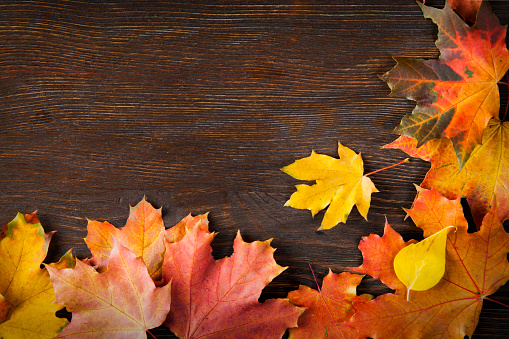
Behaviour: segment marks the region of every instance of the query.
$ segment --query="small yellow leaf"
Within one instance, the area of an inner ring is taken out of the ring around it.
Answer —
[[[445,272],[445,267],[446,243],[448,232],[456,227],[449,226],[418,243],[409,245],[400,250],[394,259],[394,269],[398,278],[407,288],[407,301],[409,298],[409,290],[422,291],[427,290],[438,284]]]
[[[370,204],[371,193],[378,192],[371,179],[363,175],[363,162],[360,154],[356,154],[353,150],[338,143],[338,159],[325,155],[318,154],[313,151],[309,157],[300,159],[281,169],[286,173],[299,180],[316,180],[316,184],[311,186],[307,185],[296,185],[297,190],[284,205],[299,209],[309,209],[313,216],[329,205],[319,230],[332,228],[341,222],[345,223],[353,206],[356,205],[361,215],[366,219]]]

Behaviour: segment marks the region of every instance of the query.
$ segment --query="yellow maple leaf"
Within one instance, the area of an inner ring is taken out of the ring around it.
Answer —
[[[15,219],[9,223],[5,229],[5,235],[0,242],[0,293],[10,309],[5,321],[0,324],[0,338],[51,338],[58,334],[67,323],[66,319],[56,317],[55,312],[61,309],[62,305],[56,304],[54,290],[48,272],[45,268],[39,268],[45,258],[51,236],[54,232],[45,234],[43,228],[34,214],[25,216],[19,212]],[[71,253],[69,251],[60,262],[53,265],[57,268],[71,267],[73,263]]]
[[[286,173],[299,180],[315,180],[316,184],[311,186],[303,184],[296,186],[297,190],[284,205],[299,209],[310,209],[313,216],[324,208],[328,207],[319,230],[332,228],[341,222],[345,223],[354,204],[366,220],[371,200],[371,193],[378,192],[371,179],[363,175],[363,162],[361,156],[338,142],[338,159],[325,155],[318,154],[313,151],[309,157],[300,159],[281,169]]]

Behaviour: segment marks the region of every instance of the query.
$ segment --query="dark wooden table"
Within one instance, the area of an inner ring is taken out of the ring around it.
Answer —
[[[361,237],[372,233],[383,234],[384,217],[406,239],[422,237],[410,220],[404,221],[403,207],[410,207],[415,195],[414,183],[421,182],[430,164],[417,160],[371,177],[381,192],[374,194],[367,222],[354,210],[345,224],[324,232],[317,232],[323,213],[312,219],[308,211],[283,207],[298,182],[278,169],[314,151],[336,157],[338,140],[363,155],[366,173],[404,159],[403,152],[379,148],[397,137],[390,133],[404,115],[411,111],[415,103],[388,97],[389,87],[376,77],[395,65],[390,55],[430,58],[439,56],[434,44],[437,29],[412,0],[377,1],[373,0],[301,1],[167,1],[1,1],[0,8],[0,222],[5,225],[19,211],[26,213],[36,210],[46,231],[58,230],[50,245],[48,261],[54,261],[72,246],[79,259],[90,255],[82,239],[86,236],[86,219],[108,220],[120,228],[128,217],[129,208],[145,196],[155,207],[163,207],[165,226],[170,227],[186,215],[209,212],[211,229],[219,233],[214,242],[214,255],[220,257],[231,254],[234,235],[239,228],[246,241],[273,239],[277,263],[290,267],[264,290],[263,298],[284,297],[301,284],[316,287],[307,263],[312,262],[321,281],[330,266],[336,273],[363,262],[357,246]],[[481,314],[475,337],[507,337],[509,333],[509,310],[487,300]],[[492,1],[492,7],[503,24],[509,23],[509,1]],[[367,277],[358,290],[383,293],[384,287]],[[504,286],[492,297],[509,305],[509,286]],[[152,331],[159,338],[172,336],[164,327]],[[507,92],[503,88],[501,104],[505,107]],[[441,8],[444,1],[426,1]]]

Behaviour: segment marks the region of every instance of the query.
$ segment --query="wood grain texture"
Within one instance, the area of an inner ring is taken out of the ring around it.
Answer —
[[[413,107],[413,102],[388,97],[389,89],[378,77],[395,65],[390,55],[427,58],[439,56],[434,44],[437,30],[412,0],[260,1],[0,1],[0,222],[6,224],[19,211],[27,213],[37,210],[46,231],[57,230],[50,247],[49,261],[54,261],[72,246],[80,259],[90,255],[83,240],[86,235],[86,218],[110,221],[117,226],[124,226],[130,204],[134,205],[144,196],[157,207],[162,206],[165,224],[169,228],[187,214],[210,212],[211,229],[220,233],[213,244],[215,257],[231,254],[234,235],[239,228],[246,241],[273,239],[277,262],[289,268],[263,291],[262,299],[284,296],[300,284],[315,286],[307,264],[312,261],[319,277],[323,277],[330,266],[336,273],[363,262],[357,244],[363,235],[382,234],[385,217],[406,240],[422,236],[409,220],[405,221],[402,207],[409,207],[416,193],[413,184],[421,182],[430,165],[417,160],[371,177],[381,192],[374,194],[367,222],[354,210],[346,223],[325,232],[316,232],[324,212],[312,219],[309,212],[282,207],[298,183],[278,169],[314,151],[337,156],[337,141],[363,154],[367,173],[405,158],[403,152],[379,149],[396,138],[390,132]],[[476,333],[477,338],[507,337],[509,333],[509,310],[486,301]],[[509,23],[509,1],[492,1],[492,7],[503,25]],[[359,289],[383,293],[384,287],[367,278]],[[509,287],[505,286],[492,297],[509,305]],[[173,337],[163,326],[153,332],[158,338]],[[507,99],[506,89],[502,89],[503,107]],[[442,7],[443,2],[425,2]]]

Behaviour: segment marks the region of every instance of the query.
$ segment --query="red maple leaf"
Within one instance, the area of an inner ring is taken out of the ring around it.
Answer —
[[[446,1],[444,9],[438,9],[419,4],[426,18],[431,18],[438,26],[438,39],[436,44],[441,54],[439,59],[428,60],[405,58],[395,58],[398,64],[381,78],[391,87],[391,95],[415,100],[417,104],[412,113],[404,117],[395,132],[418,140],[417,147],[435,138],[446,137],[451,139],[460,169],[466,163],[475,147],[480,144],[483,132],[491,118],[498,118],[500,103],[498,84],[509,68],[509,53],[505,45],[506,27],[502,26],[485,1],[482,3],[477,14],[477,19],[473,27],[468,26],[451,8]]]
[[[292,304],[306,308],[306,311],[300,316],[297,328],[291,328],[289,331],[289,339],[303,339],[320,337],[329,338],[352,338],[358,334],[350,327],[344,326],[343,323],[351,317],[355,311],[352,304],[355,302],[364,302],[372,299],[373,297],[367,293],[357,297],[356,289],[363,276],[346,272],[335,274],[330,269],[328,275],[324,277],[323,281],[322,288],[318,287],[318,291],[303,285],[300,285],[298,290],[292,291],[288,294],[288,298]]]
[[[234,252],[232,256],[214,261],[210,244],[215,235],[200,227],[202,223],[198,222],[193,226],[187,228],[185,236],[180,241],[173,243],[166,241],[166,250],[162,272],[164,281],[171,281],[172,287],[171,310],[164,324],[180,338],[280,338],[287,328],[297,326],[297,318],[305,310],[292,305],[285,299],[270,299],[262,303],[257,302],[262,290],[274,277],[286,269],[276,264],[273,258],[274,249],[270,245],[270,241],[247,243],[243,241],[239,232],[234,242]]]

